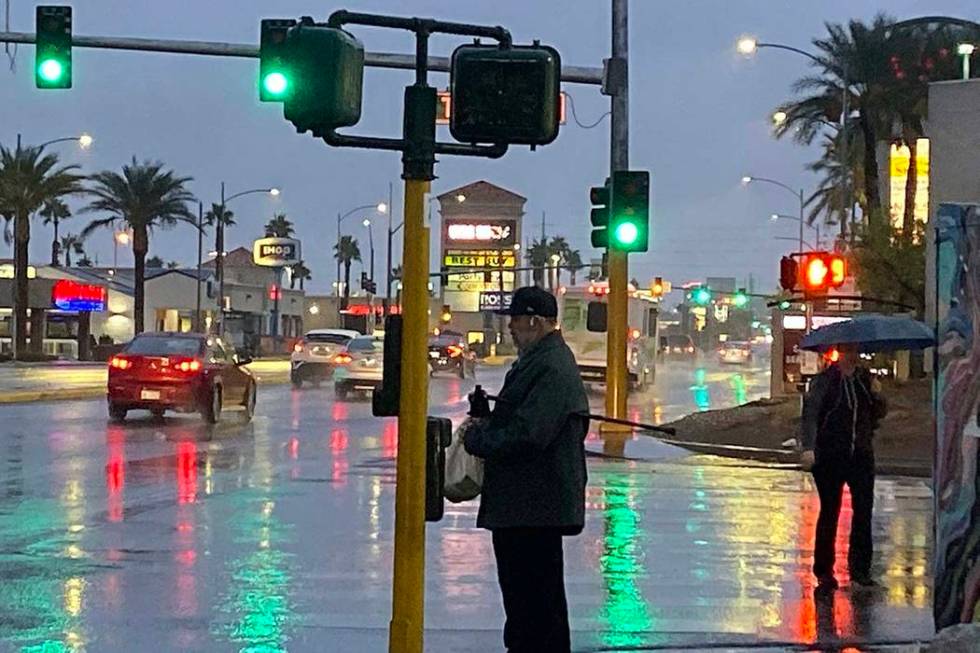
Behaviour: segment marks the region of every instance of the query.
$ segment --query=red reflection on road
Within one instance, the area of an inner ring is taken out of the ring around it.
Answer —
[[[197,466],[197,455],[195,442],[183,441],[178,443],[177,450],[177,471],[176,475],[178,503],[183,504],[196,502]]]
[[[348,465],[346,453],[349,443],[348,435],[346,429],[336,429],[331,432],[330,439],[330,448],[333,455],[332,466],[332,477],[331,484],[337,487],[346,485],[347,479]]]
[[[298,458],[299,448],[300,443],[297,437],[293,437],[289,440],[288,447],[289,455],[291,459],[295,460]]]
[[[346,421],[348,417],[348,408],[347,403],[340,401],[336,401],[332,404],[331,417],[335,421]]]
[[[124,517],[124,509],[123,492],[125,484],[125,430],[121,427],[116,425],[108,427],[107,434],[107,459],[105,470],[107,493],[107,509],[109,522],[121,522]]]
[[[398,426],[396,420],[388,420],[385,424],[382,435],[382,452],[384,457],[392,458],[397,455],[398,441]]]

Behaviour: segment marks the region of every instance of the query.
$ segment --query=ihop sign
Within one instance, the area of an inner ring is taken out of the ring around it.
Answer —
[[[295,239],[270,237],[256,240],[253,244],[253,260],[256,265],[268,267],[287,267],[299,263],[301,259],[300,241]]]

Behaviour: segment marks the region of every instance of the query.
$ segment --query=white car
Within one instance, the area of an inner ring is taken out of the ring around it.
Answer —
[[[290,360],[291,364],[290,378],[294,387],[299,388],[305,380],[317,385],[323,380],[330,378],[334,367],[334,358],[344,350],[349,341],[360,335],[357,331],[341,329],[319,329],[309,331],[294,347]]]
[[[383,355],[384,339],[380,336],[359,336],[349,341],[344,351],[334,357],[333,377],[336,397],[342,400],[354,391],[371,392],[381,385],[383,376]]]
[[[751,343],[747,342],[726,342],[719,351],[719,359],[722,364],[751,364],[753,355]]]

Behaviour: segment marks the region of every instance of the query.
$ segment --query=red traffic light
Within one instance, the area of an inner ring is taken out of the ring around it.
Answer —
[[[825,291],[831,288],[838,288],[845,282],[847,274],[847,266],[846,261],[841,255],[826,253],[808,254],[804,260],[802,280],[805,291]]]

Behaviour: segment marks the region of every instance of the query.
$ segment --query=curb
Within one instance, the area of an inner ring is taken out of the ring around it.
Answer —
[[[13,390],[0,393],[0,405],[6,404],[59,401],[80,400],[104,398],[106,393],[105,385],[57,390],[48,389],[40,390],[27,389],[23,390]],[[289,383],[288,375],[283,377],[275,377],[267,379],[257,378],[258,385],[285,385]]]

